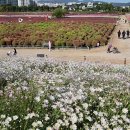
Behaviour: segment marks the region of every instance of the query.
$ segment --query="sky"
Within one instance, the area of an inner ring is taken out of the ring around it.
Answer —
[[[98,1],[111,2],[122,3],[126,3],[130,2],[130,0],[95,0],[93,1]]]

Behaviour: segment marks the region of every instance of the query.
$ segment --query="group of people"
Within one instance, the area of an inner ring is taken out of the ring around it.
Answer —
[[[123,30],[121,33],[120,29],[117,33],[118,34],[118,38],[124,38],[122,39],[129,38],[130,34],[130,31],[128,29],[127,31]]]
[[[11,51],[7,52],[8,57],[9,56],[14,55],[17,55],[17,51],[15,47],[12,53]]]

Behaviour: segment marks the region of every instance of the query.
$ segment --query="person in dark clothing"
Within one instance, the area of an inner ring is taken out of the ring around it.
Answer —
[[[121,33],[120,29],[117,33],[118,33],[118,38],[120,38],[121,34]]]
[[[130,31],[128,30],[126,31],[127,37],[128,39],[129,37]]]
[[[122,38],[125,39],[125,36],[126,32],[124,30],[122,33]]]
[[[14,55],[18,54],[17,53],[16,48],[14,48]]]

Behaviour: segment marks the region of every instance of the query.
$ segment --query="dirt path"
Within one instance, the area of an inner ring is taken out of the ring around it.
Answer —
[[[18,49],[18,55],[21,56],[25,56],[23,57],[30,56],[35,56],[36,58],[36,54],[40,53],[44,53],[45,54],[49,56],[47,57],[61,58],[59,59],[66,60],[83,61],[84,61],[84,56],[86,57],[86,61],[93,62],[101,62],[117,64],[124,64],[124,58],[126,58],[126,63],[129,64],[130,64],[130,38],[128,39],[118,39],[117,34],[118,30],[122,30],[121,31],[129,29],[130,26],[129,23],[125,23],[122,21],[120,21],[118,25],[116,27],[112,35],[111,36],[110,43],[112,43],[112,45],[118,48],[118,50],[122,53],[115,54],[111,53],[107,53],[107,46],[93,49],[90,50],[86,49],[76,49],[78,50],[72,49],[59,49],[53,50],[50,52],[46,49]],[[0,49],[0,57],[6,57],[6,53],[11,49]],[[121,19],[126,19],[125,16],[121,16],[120,15]]]

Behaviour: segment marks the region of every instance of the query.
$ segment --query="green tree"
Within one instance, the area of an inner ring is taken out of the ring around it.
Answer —
[[[57,18],[60,18],[64,16],[65,14],[65,10],[61,9],[62,8],[59,8],[55,9],[52,15]]]

